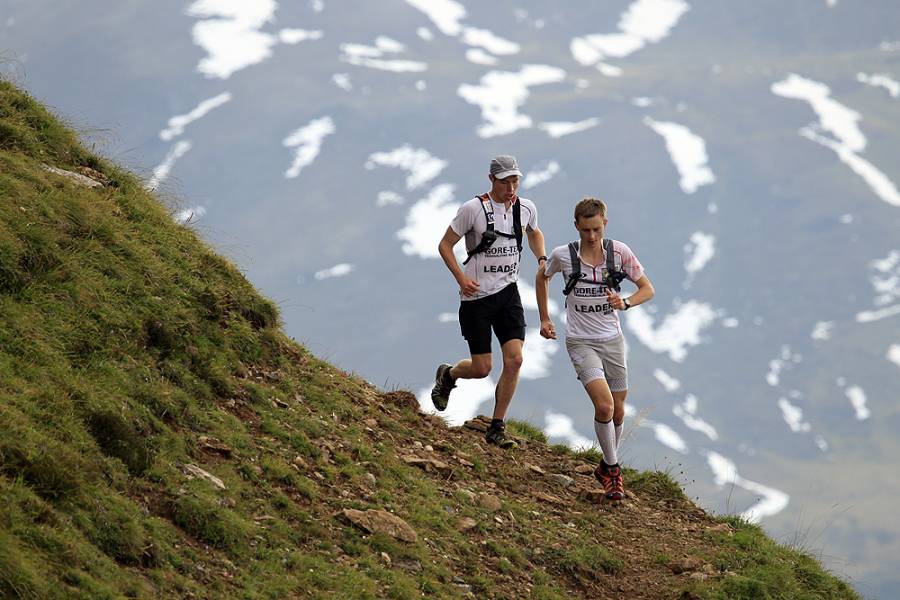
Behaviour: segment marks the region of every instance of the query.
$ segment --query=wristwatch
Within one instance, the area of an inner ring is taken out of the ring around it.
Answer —
[[[545,255],[543,255],[537,258],[537,262],[540,263],[543,259],[543,261],[547,261],[548,259],[549,258]]]
[[[623,298],[624,307],[623,310],[628,310],[632,306],[628,298]]]

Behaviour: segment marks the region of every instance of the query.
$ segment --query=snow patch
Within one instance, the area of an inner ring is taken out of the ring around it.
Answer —
[[[493,56],[482,50],[477,48],[467,50],[466,55],[466,59],[475,64],[490,66],[496,65],[498,61],[497,57]]]
[[[886,358],[890,361],[900,367],[900,344],[892,344],[888,349],[886,354]]]
[[[560,166],[558,162],[551,160],[543,168],[533,169],[527,172],[522,185],[522,189],[530,189],[551,179],[560,172]]]
[[[584,437],[575,430],[573,420],[566,415],[547,411],[545,415],[545,422],[544,433],[550,438],[561,438],[565,440],[571,448],[578,450],[592,447],[596,445],[594,440]]]
[[[644,122],[658,134],[664,138],[667,150],[680,176],[680,187],[685,193],[690,194],[695,193],[700,186],[712,184],[717,180],[708,165],[708,158],[704,140],[686,127],[677,123],[656,121],[646,116]]]
[[[352,265],[347,263],[341,263],[329,268],[318,271],[314,274],[314,279],[322,281],[320,280],[345,276],[351,273],[356,268]]]
[[[640,341],[653,351],[659,353],[667,353],[674,362],[682,362],[686,356],[688,348],[700,344],[700,332],[714,322],[716,313],[709,304],[691,300],[679,306],[676,310],[665,317],[658,325],[654,326],[654,317],[646,310],[639,306],[626,312],[626,320],[629,327]]]
[[[280,42],[291,44],[306,40],[322,38],[322,32],[293,29],[285,29],[277,36],[261,31],[262,27],[273,21],[277,3],[273,0],[258,0],[254,2],[243,2],[236,0],[196,0],[185,10],[188,16],[200,19],[192,28],[192,41],[206,51],[207,55],[196,67],[199,72],[210,78],[227,79],[235,72],[252,65],[260,63],[271,56],[273,47]]]
[[[656,379],[668,393],[673,393],[680,389],[681,385],[680,381],[676,379],[661,369],[658,368],[654,370],[653,374]]]
[[[165,141],[170,141],[183,133],[186,126],[208,114],[213,109],[230,101],[232,97],[228,91],[200,102],[196,107],[186,114],[174,116],[168,120],[168,128],[163,130],[159,133],[159,137]]]
[[[857,74],[857,80],[862,83],[875,87],[880,87],[887,90],[891,97],[896,98],[900,95],[900,83],[892,79],[888,76],[884,74],[874,74],[870,75],[861,72]]]
[[[610,34],[594,34],[574,38],[570,44],[570,50],[575,60],[585,66],[597,65],[608,57],[623,58],[641,49],[651,43],[658,43],[669,34],[690,6],[682,0],[637,0],[621,15],[618,24],[619,32]]]
[[[867,406],[867,400],[865,392],[858,386],[853,385],[846,388],[845,393],[855,411],[855,416],[857,420],[865,420],[869,418],[871,414]]]
[[[364,166],[367,170],[372,170],[379,166],[384,166],[400,168],[409,174],[406,180],[406,186],[408,190],[413,190],[429,182],[438,176],[449,163],[431,155],[427,150],[414,148],[408,144],[404,145],[387,152],[377,152],[370,154]]]
[[[387,36],[377,36],[374,46],[352,43],[344,43],[339,46],[341,53],[340,60],[356,66],[361,66],[374,69],[400,73],[413,72],[421,72],[427,70],[427,64],[422,62],[400,59],[386,59],[382,57],[386,54],[395,54],[405,51],[405,45]]]
[[[710,424],[696,415],[698,404],[697,398],[692,394],[687,394],[684,404],[673,406],[673,413],[682,420],[686,427],[699,432],[707,436],[711,441],[716,441],[719,437],[715,428]]]
[[[797,433],[810,431],[811,427],[810,423],[803,420],[803,413],[802,409],[792,404],[786,398],[782,397],[778,399],[778,405],[781,410],[783,418],[793,432]]]
[[[830,339],[832,334],[832,330],[834,326],[834,322],[828,321],[818,321],[814,326],[810,336],[814,340],[825,341]]]
[[[438,245],[446,230],[447,224],[454,218],[459,207],[459,203],[453,202],[455,187],[451,184],[440,184],[432,189],[428,196],[414,204],[407,215],[405,227],[396,233],[396,237],[403,241],[402,250],[407,255],[419,256],[423,258],[439,258]]]
[[[739,475],[733,461],[715,452],[708,452],[707,457],[707,462],[714,475],[715,482],[718,486],[733,485],[762,496],[749,508],[740,514],[741,518],[757,524],[762,518],[774,515],[782,511],[788,504],[790,499],[789,495],[779,490],[765,486],[756,482],[745,479]]]
[[[327,116],[310,121],[307,125],[296,130],[287,136],[282,142],[285,147],[296,148],[293,162],[285,172],[285,178],[296,178],[305,167],[310,165],[320,153],[324,138],[335,132],[335,125],[331,118]]]
[[[539,125],[539,128],[547,133],[551,138],[557,138],[587,130],[596,126],[600,123],[600,119],[595,117],[576,122],[559,121],[557,122],[544,122]]]
[[[391,191],[382,191],[377,194],[376,206],[381,207],[392,205],[401,204],[405,201],[404,198],[395,192]]]
[[[452,398],[444,412],[438,412],[433,406],[430,395],[433,382],[426,387],[420,389],[417,398],[421,409],[424,413],[439,415],[451,426],[461,426],[466,421],[478,415],[483,404],[493,399],[496,382],[490,377],[480,379],[458,379],[452,394]]]
[[[525,343],[523,345],[523,360],[520,372],[520,378],[531,380],[545,378],[550,375],[552,362],[551,357],[558,352],[559,347],[555,340],[549,340],[542,337],[539,332],[539,328],[529,328],[526,333]]]
[[[529,87],[563,81],[566,72],[561,69],[545,65],[525,65],[517,72],[491,71],[480,78],[480,85],[463,84],[458,87],[458,95],[471,104],[479,106],[484,123],[477,128],[477,134],[483,138],[509,134],[518,130],[532,127],[532,118],[518,112],[529,96]]]
[[[153,169],[153,174],[150,180],[146,185],[146,189],[151,191],[156,190],[161,182],[167,179],[175,163],[192,148],[192,143],[188,140],[181,140],[174,145],[172,149],[168,152],[162,163]]]
[[[703,269],[715,253],[715,236],[698,231],[691,235],[689,244],[684,245],[684,251],[688,256],[685,262],[685,268],[688,274],[691,275],[696,273]]]
[[[804,137],[834,151],[840,160],[864,180],[878,197],[891,205],[900,206],[900,193],[893,182],[883,173],[873,165],[858,155],[867,146],[867,141],[858,124],[862,117],[859,113],[837,102],[830,97],[831,91],[825,84],[791,73],[786,79],[772,84],[771,89],[774,94],[791,99],[803,100],[809,103],[819,119],[818,123],[802,128],[799,133]]]

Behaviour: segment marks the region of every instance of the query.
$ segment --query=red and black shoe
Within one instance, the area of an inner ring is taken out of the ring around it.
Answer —
[[[619,465],[607,465],[604,461],[600,464],[593,473],[604,489],[606,499],[614,501],[621,501],[624,497],[624,490],[623,479]]]

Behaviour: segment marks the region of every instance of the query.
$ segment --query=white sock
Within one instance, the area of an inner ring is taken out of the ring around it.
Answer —
[[[615,442],[617,450],[620,446],[623,428],[624,419],[623,422],[616,424],[614,422],[615,438]]]
[[[594,419],[594,426],[603,455],[604,462],[608,465],[613,465],[617,464],[617,450],[615,440],[615,428],[611,419],[603,424]]]

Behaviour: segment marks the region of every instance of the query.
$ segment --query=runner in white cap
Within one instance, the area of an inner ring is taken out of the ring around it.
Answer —
[[[516,196],[522,174],[513,155],[500,155],[491,159],[489,175],[491,190],[464,203],[446,231],[439,245],[439,253],[459,285],[460,297],[459,321],[463,337],[467,340],[471,358],[461,360],[454,365],[444,363],[438,367],[431,395],[434,406],[441,411],[445,409],[457,379],[486,378],[492,369],[492,328],[500,343],[503,359],[503,367],[496,389],[492,423],[486,434],[487,442],[506,448],[515,447],[515,442],[506,436],[504,419],[517,385],[525,335],[525,318],[517,286],[522,246],[523,232],[540,266],[546,261],[544,237],[538,226],[536,207],[532,201]],[[464,236],[468,257],[461,268],[454,255],[453,248]]]
[[[575,370],[594,406],[594,427],[604,459],[593,473],[604,487],[608,500],[621,500],[624,496],[623,480],[617,454],[623,428],[625,399],[628,389],[625,344],[617,311],[623,311],[648,301],[654,296],[654,289],[637,258],[628,246],[621,242],[603,238],[608,221],[606,203],[594,198],[585,198],[576,205],[574,216],[580,239],[567,245],[554,248],[544,266],[536,275],[536,292],[541,322],[541,336],[556,340],[556,331],[548,311],[548,295],[549,281],[555,273],[562,272],[566,280],[566,347]],[[625,277],[638,286],[632,295],[623,298],[619,293],[619,284]]]

